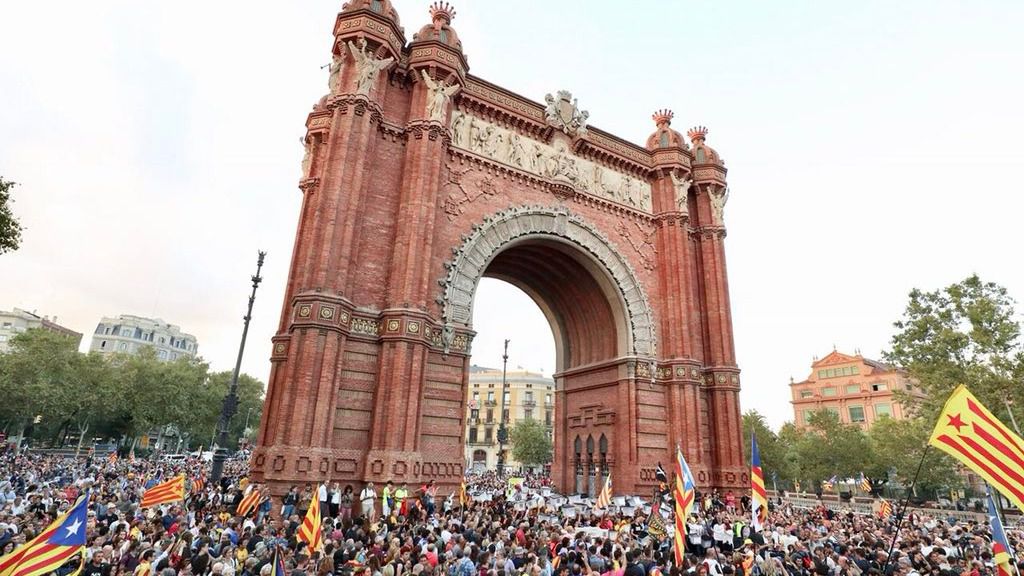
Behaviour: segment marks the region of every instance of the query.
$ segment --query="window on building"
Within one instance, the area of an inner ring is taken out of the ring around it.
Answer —
[[[104,326],[103,324],[99,324],[96,329],[95,333],[97,334],[101,334],[103,332]],[[8,323],[4,323],[4,327],[8,327]]]
[[[510,392],[506,390],[503,394],[503,402],[506,404],[510,403]]]
[[[875,414],[876,418],[885,417],[892,417],[891,405],[887,403],[882,404],[875,404],[874,409]]]
[[[111,331],[110,327],[105,327],[104,330],[104,335],[108,335],[112,332]]]
[[[854,423],[860,423],[865,422],[865,415],[863,406],[849,406],[848,409],[850,421]]]
[[[828,377],[826,375],[826,373],[827,371],[824,369],[820,369],[818,372],[818,378],[821,379]]]
[[[479,410],[477,409],[471,409],[470,412],[470,418],[473,420],[477,420],[479,417]]]
[[[825,410],[837,416],[839,416],[839,409],[836,407],[825,407]]]
[[[159,344],[165,344],[166,340],[164,337],[160,337],[159,340]]]
[[[887,391],[888,387],[886,383],[881,382],[871,384],[873,392]]]
[[[851,368],[850,366],[851,374],[854,375],[858,375],[859,373],[859,366],[852,366]]]
[[[493,428],[487,427],[489,428],[485,428],[485,433],[484,438],[485,442],[489,443],[493,442]]]
[[[813,410],[807,409],[806,408],[803,412],[803,422],[805,425],[809,423]]]
[[[127,351],[128,349],[128,344],[124,342],[120,342],[122,343],[119,343],[118,348],[120,351]]]
[[[12,327],[12,323],[10,322],[4,322],[3,324],[3,328],[8,328],[8,329]]]
[[[100,348],[101,350],[106,348],[107,341],[106,340],[102,340],[104,341],[101,341],[101,345]]]
[[[132,333],[131,329],[129,328],[123,328],[121,331],[121,336],[126,337],[131,337]]]
[[[859,394],[861,391],[860,385],[857,384],[845,385],[845,394]]]
[[[486,422],[488,423],[492,423],[493,421],[493,409],[488,409],[486,412]]]
[[[526,391],[525,394],[525,402],[529,403],[534,401],[533,400],[533,392],[531,391]]]
[[[474,391],[472,394],[472,401],[474,405],[479,405],[479,393]]]
[[[8,336],[3,334],[0,334],[0,342],[5,342],[8,340]]]
[[[800,398],[809,398],[813,396],[813,392],[814,391],[805,389],[800,391]]]
[[[551,406],[552,404],[552,395],[550,394],[546,394],[545,401],[545,405],[547,406]]]
[[[494,402],[495,398],[494,391],[490,390],[487,395],[487,401],[490,402]]]
[[[478,431],[476,427],[469,427],[468,443],[477,443],[478,437]]]
[[[834,397],[836,394],[836,387],[825,387],[821,389],[822,396],[827,397]]]
[[[165,350],[160,350],[159,353],[159,358],[165,360],[166,360],[168,356],[168,352]]]
[[[533,413],[532,409],[524,409],[524,419],[532,419],[533,417]]]
[[[546,410],[545,413],[545,425],[547,426],[551,426],[552,424],[552,411],[550,410]]]

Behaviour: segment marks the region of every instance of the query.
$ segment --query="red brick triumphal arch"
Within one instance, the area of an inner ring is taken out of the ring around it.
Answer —
[[[449,6],[434,4],[429,21],[408,41],[389,0],[351,0],[336,17],[329,91],[309,113],[301,188],[303,199],[279,331],[273,339],[272,372],[252,470],[278,494],[290,483],[434,480],[447,489],[461,482],[474,292],[482,276],[497,277],[520,287],[536,301],[551,323],[557,346],[554,481],[563,492],[589,489],[610,472],[618,493],[644,493],[653,485],[656,463],[671,464],[673,446],[681,445],[701,488],[747,486],[740,439],[739,371],[735,362],[723,240],[727,173],[717,153],[705,143],[706,129],[691,129],[688,142],[671,127],[671,111],[654,113],[656,128],[643,148],[588,125],[589,116],[566,90],[548,95],[542,105],[470,74]]]

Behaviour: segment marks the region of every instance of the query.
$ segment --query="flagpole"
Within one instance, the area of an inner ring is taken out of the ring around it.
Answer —
[[[1005,512],[1002,501],[1002,496],[998,491],[994,492],[990,483],[986,480],[987,496],[995,505],[995,511],[998,520],[1003,527],[1005,533]],[[1011,554],[1011,563],[1017,576],[1020,576],[1020,570],[1014,554]]]
[[[887,571],[892,559],[891,556],[895,547],[906,513],[911,493],[911,487],[915,486],[923,466],[923,464],[931,448],[931,444],[926,444],[925,448],[914,476],[905,496],[902,505],[898,511],[896,528],[888,550],[887,559],[882,571],[883,576],[887,574]]]

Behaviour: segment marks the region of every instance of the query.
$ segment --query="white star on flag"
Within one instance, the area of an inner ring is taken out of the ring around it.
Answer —
[[[82,524],[81,520],[76,519],[75,522],[65,528],[68,532],[67,537],[70,537],[77,534]]]

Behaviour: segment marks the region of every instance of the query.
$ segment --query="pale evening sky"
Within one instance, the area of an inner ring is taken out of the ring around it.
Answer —
[[[569,88],[590,113],[590,123],[641,144],[654,127],[649,115],[657,108],[672,108],[679,131],[701,123],[709,128],[708,142],[726,159],[732,196],[726,210],[728,261],[739,364],[743,371],[742,406],[760,410],[775,426],[790,418],[788,379],[807,375],[811,358],[837,347],[876,357],[885,346],[911,287],[936,288],[976,272],[1024,298],[1021,218],[1024,163],[1024,47],[1019,31],[1024,4],[1013,1],[717,2],[459,1],[455,22],[473,73],[537,101],[556,89]],[[128,313],[161,317],[198,336],[203,357],[220,371],[233,366],[256,248],[269,251],[243,369],[266,380],[271,338],[277,327],[299,204],[300,139],[307,111],[326,90],[331,29],[341,1],[61,2],[6,2],[0,9],[0,175],[19,182],[14,207],[27,229],[22,250],[0,257],[0,309],[33,308],[89,336],[101,316]],[[488,282],[478,298],[474,363],[500,367],[501,340],[511,338],[510,364],[552,372],[555,356],[549,327],[524,295],[504,285]],[[429,20],[426,0],[396,0],[407,37]]]

